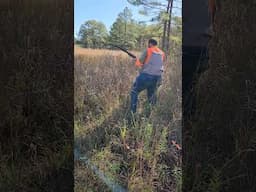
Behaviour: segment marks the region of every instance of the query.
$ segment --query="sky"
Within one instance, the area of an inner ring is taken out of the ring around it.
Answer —
[[[138,11],[142,9],[142,7],[136,7],[128,3],[127,0],[74,0],[74,33],[76,37],[79,31],[80,27],[85,21],[93,19],[100,21],[104,23],[108,30],[110,30],[111,25],[114,23],[119,13],[123,11],[123,9],[127,6],[128,8],[132,10],[133,18],[134,19],[140,21],[145,21],[150,20],[150,17],[146,17],[139,14]],[[181,7],[181,5],[178,6]],[[182,13],[177,13],[180,14]]]

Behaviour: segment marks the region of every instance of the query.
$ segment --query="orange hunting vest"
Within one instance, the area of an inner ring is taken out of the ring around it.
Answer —
[[[144,63],[142,63],[138,60],[135,62],[136,66],[141,67],[142,67],[141,72],[153,75],[161,75],[163,70],[163,63],[165,59],[165,55],[163,51],[158,48],[159,47],[153,46],[155,47],[147,48],[147,55],[145,60]]]

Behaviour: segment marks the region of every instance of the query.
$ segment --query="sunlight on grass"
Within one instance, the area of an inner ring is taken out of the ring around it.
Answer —
[[[139,96],[138,111],[132,118],[132,123],[128,123],[129,109],[129,96],[131,86],[138,72],[134,65],[132,60],[125,54],[119,51],[86,49],[79,47],[75,47],[75,138],[75,142],[97,168],[110,180],[125,187],[130,191],[150,191],[171,190],[175,188],[179,188],[180,177],[179,172],[181,155],[175,151],[176,149],[171,143],[170,132],[180,131],[180,124],[174,122],[180,122],[181,116],[181,109],[180,90],[181,82],[180,78],[181,72],[180,59],[174,57],[165,70],[163,83],[158,92],[159,101],[155,107],[151,109],[147,104],[146,94],[144,92]],[[85,186],[89,185],[86,180],[81,181],[81,174],[79,178],[75,177],[75,180],[82,182]],[[75,171],[78,175],[82,166],[75,166]],[[95,186],[100,181],[95,178]],[[169,164],[169,157],[174,160]]]

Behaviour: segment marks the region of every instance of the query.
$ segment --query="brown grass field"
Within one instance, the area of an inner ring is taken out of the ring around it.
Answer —
[[[90,160],[90,164],[98,168],[96,172],[92,170],[89,164],[87,165],[76,159],[75,164],[75,192],[90,191],[108,191],[107,183],[98,177],[97,172],[102,172],[107,179],[116,184],[124,187],[129,191],[179,191],[181,186],[181,152],[176,146],[172,144],[174,140],[179,146],[181,142],[181,127],[180,123],[181,117],[181,61],[180,52],[172,53],[167,62],[162,84],[158,91],[158,102],[156,107],[146,116],[148,109],[146,103],[146,95],[143,91],[139,97],[139,103],[138,116],[134,125],[128,125],[126,119],[129,103],[129,93],[133,82],[138,73],[138,71],[133,64],[133,60],[123,52],[111,50],[100,50],[86,49],[75,46],[75,130],[75,150],[79,151],[79,156],[85,156]],[[134,52],[137,56],[141,53]]]

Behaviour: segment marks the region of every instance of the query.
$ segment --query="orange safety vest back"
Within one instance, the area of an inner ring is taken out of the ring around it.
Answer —
[[[139,67],[142,67],[141,70],[142,73],[145,73],[153,75],[161,75],[163,71],[163,63],[165,59],[165,55],[164,52],[157,47],[155,46],[154,46],[150,48],[147,48],[147,55],[145,59],[144,63],[141,63],[137,58],[135,65]]]

